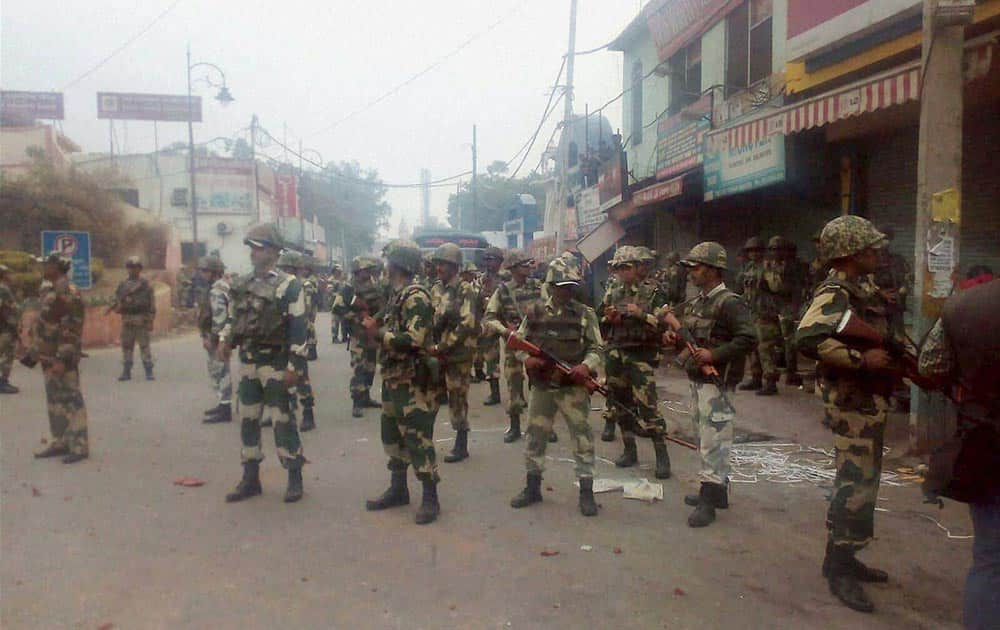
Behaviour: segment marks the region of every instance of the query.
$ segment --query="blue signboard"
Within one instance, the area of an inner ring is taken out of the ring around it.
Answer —
[[[711,138],[706,143],[707,147],[704,163],[704,197],[707,202],[722,197],[760,188],[785,181],[786,173],[784,136],[778,135],[762,139],[732,149],[723,142],[713,142]],[[721,134],[724,140],[726,134]]]
[[[60,253],[72,259],[71,281],[79,288],[84,289],[90,289],[92,285],[91,272],[91,257],[90,236],[88,232],[70,231],[42,231],[42,257],[46,256],[52,253]]]

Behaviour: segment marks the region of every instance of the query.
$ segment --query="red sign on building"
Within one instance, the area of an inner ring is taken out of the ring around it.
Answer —
[[[275,208],[278,217],[291,218],[300,218],[300,213],[297,191],[297,178],[293,175],[276,175]]]

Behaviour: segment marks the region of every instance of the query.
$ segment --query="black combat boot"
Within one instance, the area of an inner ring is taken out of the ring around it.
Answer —
[[[422,500],[414,519],[415,523],[419,525],[431,523],[436,520],[440,512],[440,508],[437,493],[437,482],[432,479],[422,479],[423,491]]]
[[[62,458],[62,463],[67,464],[71,464],[79,462],[88,459],[89,454],[85,453],[69,453]]]
[[[360,418],[364,416],[362,400],[358,399],[354,399],[352,407],[352,417],[356,418]]]
[[[262,494],[262,489],[259,477],[259,461],[248,461],[243,464],[243,477],[234,490],[225,497],[226,502],[238,502]]]
[[[15,394],[19,393],[19,389],[9,383],[8,377],[2,377],[0,380],[0,394]]]
[[[605,442],[613,442],[615,439],[615,434],[616,424],[614,420],[605,420],[605,425],[600,437],[601,440]]]
[[[593,493],[593,478],[582,478],[578,480],[580,485],[579,500],[579,507],[581,514],[588,517],[597,515],[598,511],[598,507],[595,501]]]
[[[827,549],[827,555],[824,561],[824,571],[827,575],[830,591],[846,606],[857,611],[869,613],[874,611],[874,606],[862,587],[853,567],[853,550],[828,544]]]
[[[145,377],[147,381],[151,381],[155,380],[153,369],[153,363],[144,363]]]
[[[368,408],[382,408],[382,403],[371,398],[370,392],[366,392],[364,397],[361,402],[363,407]]]
[[[474,367],[473,377],[472,375],[471,382],[474,383],[480,383],[486,380],[486,376],[482,366]]]
[[[878,569],[869,567],[856,558],[855,554],[850,554],[847,558],[849,568],[859,582],[876,583],[883,583],[888,582],[888,575],[885,571]],[[832,541],[828,541],[826,552],[822,568],[822,575],[828,579],[831,574],[831,560],[834,554],[833,545]]]
[[[629,438],[623,437],[624,450],[622,455],[614,461],[617,467],[623,468],[635,466],[638,462],[637,455],[637,448],[635,438]]]
[[[717,509],[728,509],[728,479],[724,489],[724,490],[716,495],[714,507]],[[699,504],[700,496],[699,494],[690,494],[685,496],[684,501],[685,504],[691,506],[696,506]]]
[[[538,473],[527,473],[526,482],[526,486],[522,492],[512,499],[510,504],[514,509],[526,507],[535,503],[541,502],[543,499],[541,492],[541,484],[542,476]]]
[[[779,394],[777,387],[777,378],[768,378],[764,384],[762,388],[756,391],[756,395],[761,396],[771,396]]]
[[[750,379],[739,385],[738,389],[742,391],[758,391],[762,389],[763,385],[762,379],[758,376],[755,376],[750,378]]]
[[[284,497],[284,502],[291,503],[299,501],[303,495],[303,486],[302,467],[300,465],[288,468],[288,479],[286,491]]]
[[[669,479],[671,476],[671,464],[665,441],[659,439],[653,441],[653,445],[655,454],[655,478],[660,479]]]
[[[468,429],[461,429],[457,431],[453,450],[443,458],[446,463],[454,463],[459,462],[469,457],[468,448]]]
[[[232,421],[232,408],[231,404],[224,404],[220,403],[216,408],[203,419],[203,423],[209,424],[220,423],[227,423]]]
[[[503,439],[504,443],[511,443],[520,439],[522,435],[521,430],[521,426],[520,415],[513,412],[510,416],[510,426],[504,434],[504,438]]]
[[[500,392],[499,379],[492,378],[488,380],[490,388],[490,394],[483,402],[484,406],[492,406],[500,404],[501,401],[500,396]]]
[[[67,447],[63,446],[51,445],[51,444],[41,451],[34,454],[34,457],[39,459],[65,456],[69,452]]]
[[[799,374],[795,373],[786,373],[785,380],[785,384],[792,387],[798,387],[803,385],[803,380]]]
[[[131,379],[132,362],[124,362],[123,367],[122,374],[118,377],[118,381],[127,381]]]
[[[311,406],[303,406],[302,419],[300,425],[300,431],[306,432],[315,429],[316,426],[314,416],[314,408]]]
[[[366,501],[366,509],[369,511],[378,511],[394,507],[408,505],[410,501],[407,483],[407,472],[404,468],[403,470],[393,470],[391,473],[391,479],[389,488],[377,499]]]
[[[721,502],[721,498],[725,492],[725,487],[719,484],[703,482],[700,490],[698,503],[694,510],[687,520],[690,527],[697,528],[704,527],[714,522],[716,515],[716,505]]]

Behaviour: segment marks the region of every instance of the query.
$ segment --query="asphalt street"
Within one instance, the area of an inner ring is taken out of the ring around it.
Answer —
[[[321,340],[319,361],[312,365],[319,430],[304,434],[306,498],[294,505],[281,502],[286,478],[274,454],[273,436],[264,430],[263,496],[235,505],[222,500],[240,476],[238,424],[202,425],[201,411],[213,404],[199,339],[190,335],[155,342],[157,381],[116,382],[120,356],[115,349],[92,350],[82,366],[85,397],[90,414],[91,458],[77,466],[31,458],[48,432],[41,375],[17,366],[13,379],[23,393],[0,398],[1,624],[4,628],[726,628],[959,628],[961,592],[972,541],[948,537],[925,513],[960,535],[970,528],[962,505],[941,510],[922,504],[917,486],[884,487],[877,524],[878,539],[861,558],[890,572],[891,582],[869,588],[878,610],[871,616],[844,609],[830,594],[821,576],[827,487],[810,483],[734,483],[730,509],[707,529],[690,530],[682,494],[696,490],[697,459],[693,453],[671,445],[675,476],[664,484],[665,501],[653,503],[624,499],[621,492],[600,494],[601,514],[586,520],[577,510],[570,445],[564,423],[558,426],[562,440],[551,447],[542,505],[515,511],[507,503],[523,486],[523,443],[502,444],[505,417],[499,407],[483,408],[486,384],[471,386],[472,458],[458,464],[441,464],[441,519],[428,527],[413,524],[420,488],[411,475],[411,506],[379,513],[365,512],[364,501],[382,492],[389,478],[379,439],[378,410],[369,410],[363,420],[350,417],[346,347]],[[598,477],[651,477],[652,448],[640,442],[641,468],[622,472],[599,460]],[[449,448],[453,433],[443,409],[436,430],[440,456]],[[597,442],[598,455],[606,460],[618,455],[621,444]],[[173,483],[184,476],[204,480],[203,487],[185,488]],[[591,413],[595,436],[602,426],[599,412]]]

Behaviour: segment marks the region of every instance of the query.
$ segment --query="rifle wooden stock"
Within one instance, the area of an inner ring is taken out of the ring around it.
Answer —
[[[684,343],[689,353],[693,356],[698,348],[696,341],[689,329],[684,326],[677,318],[673,311],[669,310],[663,315],[663,319],[667,326],[679,336]],[[699,368],[704,377],[717,380],[719,376],[718,370],[712,364],[704,364]]]

